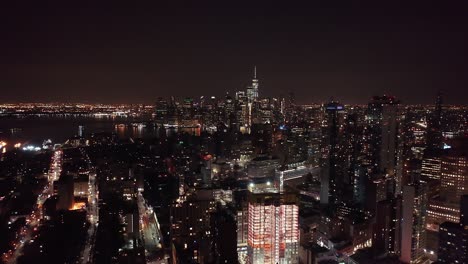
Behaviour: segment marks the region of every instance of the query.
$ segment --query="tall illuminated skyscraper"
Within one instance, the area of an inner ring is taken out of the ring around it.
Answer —
[[[446,156],[442,157],[441,168],[441,197],[450,202],[458,203],[462,195],[468,194],[468,156],[465,149],[458,151],[454,150],[453,152]]]
[[[421,175],[424,180],[431,179],[436,180],[440,180],[441,164],[441,154],[439,150],[439,152],[433,151],[429,152],[426,152],[422,160],[421,173]]]
[[[298,200],[295,194],[259,191],[256,190],[249,193],[248,204],[248,252],[247,263],[252,264],[275,264],[280,263],[289,264],[298,263],[299,237],[299,215]]]
[[[247,88],[247,94],[248,102],[251,103],[255,102],[258,98],[259,94],[258,87],[259,89],[259,83],[257,78],[256,69],[256,65],[254,68],[254,77],[253,77],[251,85],[250,84]]]
[[[336,102],[331,102],[325,105],[325,112],[326,118],[323,126],[324,130],[322,144],[322,154],[321,185],[320,202],[324,205],[336,205],[343,197],[343,186],[344,182],[343,167],[343,159],[340,157],[343,149],[341,142],[342,128],[344,110],[344,106]]]
[[[236,92],[236,117],[239,123],[239,128],[242,133],[248,133],[250,128],[249,125],[249,106],[247,97],[245,91],[240,91]]]
[[[254,77],[253,77],[251,85],[248,86],[247,89],[246,93],[247,97],[248,117],[248,130],[247,128],[248,133],[250,133],[250,129],[252,125],[252,117],[253,109],[254,105],[258,98],[258,91],[259,83],[256,74],[256,65],[254,68]]]
[[[468,195],[468,151],[467,153],[468,141],[459,139],[452,142],[452,148],[446,150],[439,159],[440,159],[440,168],[438,174],[440,182],[440,190],[439,195],[430,200],[428,211],[428,225],[435,230],[438,230],[439,225],[445,222],[450,222],[455,223],[459,221],[460,205],[460,198],[464,195]]]

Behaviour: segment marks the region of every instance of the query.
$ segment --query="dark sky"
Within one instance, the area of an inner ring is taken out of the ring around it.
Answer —
[[[199,1],[194,4],[163,5],[137,6],[116,4],[111,1],[107,4],[84,6],[82,1],[66,1],[68,6],[46,5],[1,6],[0,15],[0,102],[46,102],[55,101],[152,103],[156,97],[178,96],[221,95],[244,88],[251,78],[254,65],[257,65],[261,96],[278,96],[292,90],[300,103],[320,102],[333,96],[345,103],[364,103],[374,94],[393,94],[407,103],[432,103],[438,88],[444,91],[446,103],[467,104],[468,94],[468,6],[454,1],[439,1],[443,6],[433,5],[431,1],[412,4],[385,6],[353,5],[348,1],[334,5],[324,5],[332,1],[309,1],[321,3],[307,6],[285,1],[275,4],[268,2],[253,4],[239,4],[235,1],[220,1],[209,4]]]

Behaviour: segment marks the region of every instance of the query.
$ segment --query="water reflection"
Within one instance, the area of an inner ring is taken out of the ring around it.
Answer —
[[[16,116],[0,117],[0,139],[6,142],[11,146],[17,143],[21,143],[32,142],[41,143],[45,140],[50,138],[54,143],[61,143],[70,137],[77,136],[81,134],[85,136],[94,133],[100,132],[117,133],[119,137],[135,137],[142,138],[155,136],[154,127],[148,125],[148,129],[141,126],[134,127],[130,124],[142,121],[129,117],[102,117],[97,118],[92,116],[76,115],[61,115],[59,116]],[[121,124],[124,126],[116,126]]]
[[[4,116],[0,117],[0,140],[5,141],[10,147],[20,143],[21,144],[29,143],[40,144],[47,139],[51,139],[53,143],[62,143],[69,138],[74,136],[87,135],[100,132],[116,133],[119,138],[147,138],[158,137],[161,127],[150,120],[143,120],[131,117],[103,116],[97,117],[90,115],[71,115],[48,116]],[[178,132],[184,132],[193,135],[200,135],[200,127],[165,127],[165,132],[168,136]]]

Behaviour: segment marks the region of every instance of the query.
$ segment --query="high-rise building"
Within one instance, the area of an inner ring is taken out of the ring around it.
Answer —
[[[428,124],[426,133],[427,135],[426,144],[428,149],[439,149],[443,148],[442,133],[441,125],[442,117],[442,95],[439,90],[437,97],[434,109],[431,116],[428,119]]]
[[[378,173],[382,173],[394,175],[397,163],[397,156],[398,116],[398,106],[399,102],[395,97],[383,95],[385,96],[374,96],[368,106],[368,112],[366,118],[368,125],[370,144],[370,162],[376,166],[375,171]]]
[[[440,225],[439,232],[438,263],[451,263],[449,264],[458,263],[468,263],[468,226],[463,227],[458,223],[449,222],[445,222]]]
[[[375,255],[377,256],[385,254],[391,254],[400,255],[400,242],[401,212],[402,200],[401,197],[388,199],[377,203],[377,206],[375,216],[375,222],[373,228],[373,236],[372,247]]]
[[[224,105],[224,118],[226,125],[230,128],[234,130],[238,130],[239,129],[238,125],[238,121],[235,107],[236,107],[235,101],[231,96],[227,95],[226,94]]]
[[[398,107],[399,102],[395,97],[383,95],[385,96],[374,96],[368,106],[366,117],[366,127],[365,138],[366,136],[365,150],[367,158],[367,163],[372,166],[371,178],[385,178],[392,182],[386,186],[389,188],[386,193],[397,195],[401,192],[402,186],[402,169],[403,165],[401,141],[399,133],[400,128],[399,123],[400,119]]]
[[[424,260],[425,256],[424,253],[426,238],[426,218],[427,196],[427,185],[423,182],[418,183],[413,183],[409,185],[405,185],[403,188],[402,215],[401,234],[401,253],[400,260],[405,263],[418,263]]]
[[[155,120],[162,123],[166,122],[167,115],[168,113],[169,105],[167,101],[160,97],[159,97],[156,102],[155,105]]]
[[[421,171],[421,176],[423,180],[431,179],[436,180],[440,180],[441,166],[441,152],[439,151],[426,151],[424,155],[422,160]]]
[[[460,223],[445,222],[440,225],[439,232],[438,263],[468,263],[468,194],[461,197]]]
[[[171,215],[170,218],[171,224],[170,228],[172,244],[173,255],[177,256],[179,263],[204,263],[212,261],[213,257],[210,246],[212,239],[210,232],[210,212],[215,211],[215,202],[212,195],[209,191],[200,191],[192,196],[188,196],[185,201],[175,202],[171,205],[170,211]]]
[[[344,106],[336,102],[331,102],[325,105],[325,113],[326,117],[324,121],[324,131],[322,140],[321,179],[321,186],[320,203],[324,205],[337,205],[343,196],[344,182],[344,171],[347,171],[344,167],[343,160],[340,156],[342,153],[343,147],[341,143],[342,126],[344,115]]]
[[[252,81],[252,82],[247,88],[247,94],[248,102],[251,103],[255,102],[258,98],[259,94],[259,89],[258,91],[259,85],[259,81],[258,83],[256,67],[255,65],[254,70],[254,75]]]
[[[459,221],[459,215],[460,211],[458,203],[451,203],[440,199],[440,197],[435,197],[431,199],[430,198],[427,210],[427,229],[435,231],[438,231],[440,223],[449,222],[455,223]]]
[[[440,171],[439,175],[440,185],[440,190],[438,195],[430,199],[428,211],[428,227],[434,230],[438,230],[438,225],[444,222],[450,222],[457,223],[459,220],[460,206],[460,198],[464,195],[468,194],[468,156],[466,150],[466,142],[463,140],[455,140],[452,149],[445,150],[443,154],[439,157],[440,161]]]
[[[455,149],[448,154],[442,157],[441,166],[441,197],[446,200],[458,203],[462,195],[468,194],[468,157],[467,153],[465,149],[459,150]]]
[[[248,204],[248,253],[247,262],[251,264],[258,263],[262,264],[291,263],[298,263],[299,237],[299,214],[298,201],[295,194],[275,192],[255,191],[249,193]]]
[[[256,74],[256,67],[254,67],[254,77],[253,77],[251,85],[248,86],[246,90],[247,102],[248,116],[248,120],[247,125],[248,123],[247,133],[250,133],[250,128],[252,124],[253,118],[254,107],[258,98],[258,92],[259,83]]]
[[[249,133],[250,129],[249,124],[249,105],[247,97],[245,91],[239,91],[237,92],[236,93],[236,102],[237,100],[236,109],[236,116],[239,123],[239,128],[242,133]]]

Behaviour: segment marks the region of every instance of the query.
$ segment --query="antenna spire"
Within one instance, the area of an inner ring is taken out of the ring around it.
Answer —
[[[254,66],[254,79],[258,78],[255,76],[257,76],[256,71],[256,66]]]

